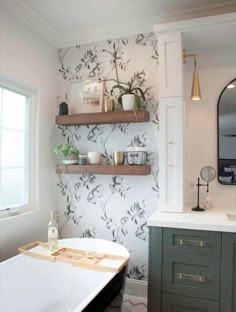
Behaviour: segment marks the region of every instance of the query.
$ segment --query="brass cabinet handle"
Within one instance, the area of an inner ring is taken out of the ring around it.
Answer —
[[[195,281],[200,283],[204,283],[206,281],[206,277],[204,276],[193,275],[182,273],[176,273],[176,278],[180,280],[184,280]]]
[[[203,240],[196,240],[180,239],[176,239],[176,244],[182,246],[187,246],[202,247],[207,247],[207,242]]]

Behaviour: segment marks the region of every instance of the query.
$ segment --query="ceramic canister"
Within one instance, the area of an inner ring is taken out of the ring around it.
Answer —
[[[95,165],[101,164],[101,154],[97,152],[88,152],[87,158],[88,162],[88,163],[92,165],[92,164]]]

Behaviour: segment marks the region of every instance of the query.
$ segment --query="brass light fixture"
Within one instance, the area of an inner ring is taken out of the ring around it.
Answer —
[[[202,99],[201,94],[200,88],[199,77],[196,64],[196,54],[186,54],[185,48],[183,51],[183,55],[184,63],[186,62],[186,58],[191,57],[195,58],[194,59],[194,69],[192,85],[191,98],[193,101],[197,101]]]

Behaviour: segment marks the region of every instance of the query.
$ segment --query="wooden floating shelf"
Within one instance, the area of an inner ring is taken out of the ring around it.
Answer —
[[[151,166],[149,165],[57,165],[56,168],[56,172],[58,173],[73,174],[84,174],[105,175],[140,175],[144,176],[145,175],[149,175],[151,172]]]
[[[136,111],[130,110],[132,111],[125,111],[105,112],[78,114],[64,115],[56,116],[56,125],[69,126],[81,125],[98,124],[105,124],[124,123],[147,122],[150,120],[149,117],[149,112],[148,112],[144,110],[134,110]]]

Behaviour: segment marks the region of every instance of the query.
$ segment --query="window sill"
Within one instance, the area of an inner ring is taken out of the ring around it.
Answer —
[[[30,207],[20,208],[16,207],[18,208],[11,208],[3,210],[0,210],[0,222],[6,220],[8,220],[22,217],[28,215],[32,213],[35,213],[37,210]]]

